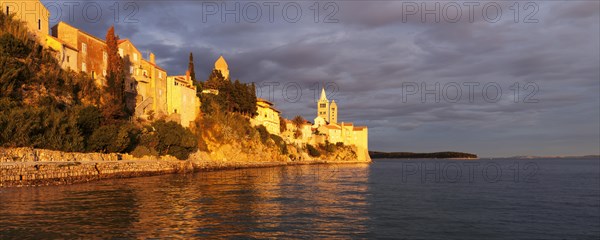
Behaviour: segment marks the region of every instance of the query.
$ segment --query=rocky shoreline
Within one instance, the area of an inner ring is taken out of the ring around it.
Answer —
[[[87,182],[104,179],[119,178],[125,178],[171,174],[246,168],[255,168],[294,165],[356,163],[369,163],[371,159],[357,159],[355,152],[341,151],[315,159],[303,154],[300,159],[293,160],[283,157],[275,158],[256,153],[249,153],[237,152],[235,156],[227,152],[219,151],[214,153],[198,152],[194,154],[187,160],[179,160],[170,156],[137,158],[127,154],[74,153],[70,153],[40,149],[24,148],[10,148],[8,149],[0,149],[0,187],[13,187],[59,185]]]

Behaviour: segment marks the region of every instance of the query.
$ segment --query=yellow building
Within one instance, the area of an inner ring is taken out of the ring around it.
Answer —
[[[332,124],[336,124],[337,122],[337,104],[334,99],[332,101],[329,107],[329,122]]]
[[[309,142],[313,144],[322,144],[326,141],[334,144],[338,143],[342,143],[345,145],[349,145],[356,146],[359,159],[369,159],[368,150],[368,128],[365,126],[356,126],[352,123],[344,123],[338,124],[338,120],[337,116],[338,112],[338,107],[336,101],[329,102],[329,101],[323,88],[317,107],[318,111],[313,128],[317,129],[318,135],[313,135]]]
[[[215,63],[214,69],[220,71],[225,80],[229,80],[229,72],[228,65],[226,61],[223,56],[220,56],[216,62]]]
[[[125,61],[125,69],[127,69],[129,74],[126,84],[126,91],[132,96],[127,100],[130,100],[130,109],[134,109],[136,117],[147,119],[153,115],[157,117],[167,115],[167,72],[156,64],[154,53],[149,53],[149,60],[144,59],[141,53],[129,39],[123,39],[118,42],[118,53]]]
[[[257,98],[257,115],[251,120],[252,126],[262,125],[266,128],[269,133],[273,134],[280,135],[281,131],[280,130],[280,111],[273,107],[273,103],[261,98]]]
[[[0,0],[0,5],[2,10],[7,15],[11,14],[15,14],[15,18],[25,22],[29,30],[31,35],[43,44],[44,41],[49,32],[49,23],[50,13],[46,7],[38,0],[12,1]]]
[[[95,80],[96,84],[100,86],[105,85],[105,79],[107,67],[107,54],[105,41],[93,35],[72,26],[64,22],[60,22],[53,27],[52,28],[52,37],[57,39],[67,45],[75,48],[77,53],[77,57],[73,59],[71,55],[67,55],[66,61],[72,70],[89,74],[91,78]],[[50,48],[55,49],[55,47],[51,47]]]
[[[313,137],[313,127],[311,123],[307,121],[300,125],[300,136],[296,137],[296,130],[298,129],[295,123],[294,124],[291,120],[285,119],[284,119],[286,127],[286,131],[282,131],[281,136],[289,142],[294,143],[300,145],[307,143],[309,143]]]
[[[145,95],[152,97],[152,110],[157,117],[163,116],[167,114],[168,110],[167,95],[167,71],[157,65],[155,61],[155,56],[152,52],[149,55],[149,60],[142,59],[141,63],[142,67],[142,76],[141,81],[146,81]],[[142,104],[138,107],[144,107]]]
[[[54,50],[56,53],[55,57],[58,61],[63,69],[69,69],[75,71],[78,69],[77,63],[78,51],[77,47],[50,35],[46,35],[46,39],[44,45],[48,48]]]
[[[317,117],[319,117],[324,120],[324,121],[329,122],[329,116],[330,110],[329,105],[329,101],[326,96],[325,89],[323,88],[319,99],[317,108],[318,110]],[[317,122],[317,120],[314,121]]]
[[[321,118],[319,119],[315,119],[315,123],[317,127],[323,125],[321,121],[325,121],[328,125],[328,123],[337,123],[338,118],[337,117],[338,110],[337,105],[337,104],[334,99],[330,104],[330,102],[327,98],[326,93],[324,88],[322,88],[322,91],[319,99],[317,104],[317,118]]]
[[[167,76],[167,111],[170,120],[178,121],[183,127],[189,127],[191,122],[195,120],[200,111],[200,101],[196,94],[196,88],[188,72],[185,76]]]

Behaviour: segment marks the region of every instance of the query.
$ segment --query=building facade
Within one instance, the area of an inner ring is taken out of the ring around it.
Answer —
[[[49,32],[49,25],[50,13],[46,7],[38,0],[19,1],[11,0],[13,1],[0,0],[0,6],[3,12],[7,15],[14,14],[15,18],[25,22],[27,26],[32,37],[36,39],[42,44],[46,36]]]
[[[196,94],[196,88],[188,72],[185,76],[167,76],[167,111],[170,120],[178,121],[182,125],[185,127],[189,127],[191,123],[195,120],[200,111],[200,101]]]
[[[70,69],[79,72],[85,72],[95,81],[98,86],[103,86],[106,84],[105,80],[108,63],[107,47],[104,40],[96,37],[90,34],[72,26],[64,22],[60,22],[52,28],[52,37],[57,39],[67,45],[75,48],[78,56],[73,60],[69,55],[65,60],[69,66],[76,66]]]
[[[196,94],[195,86],[189,77],[183,76],[168,77],[166,70],[157,65],[154,53],[148,53],[148,59],[144,59],[143,54],[129,39],[123,39],[118,42],[118,52],[124,61],[125,70],[128,74],[125,81],[125,93],[128,107],[134,114],[134,118],[150,119],[173,116],[178,122],[187,127],[196,117],[199,113],[200,101]],[[108,64],[107,46],[105,40],[88,33],[64,22],[59,22],[49,30],[49,11],[39,0],[29,0],[27,1],[0,1],[1,10],[8,14],[14,14],[15,18],[24,22],[30,33],[40,44],[54,52],[56,58],[63,69],[86,73],[100,87],[106,86],[106,80]],[[221,57],[215,65],[220,70],[228,77],[229,72],[226,61]]]
[[[225,80],[229,80],[229,70],[228,65],[226,61],[223,56],[220,56],[216,62],[215,63],[214,69],[220,71]]]
[[[280,111],[273,107],[273,103],[267,100],[258,97],[257,102],[257,114],[251,121],[252,125],[254,126],[258,125],[262,125],[266,128],[269,133],[277,135],[281,135],[280,124]]]

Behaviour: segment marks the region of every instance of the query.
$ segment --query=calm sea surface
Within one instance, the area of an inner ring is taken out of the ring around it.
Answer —
[[[469,161],[447,160],[377,160],[371,165],[317,165],[238,170],[101,181],[78,185],[29,188],[0,189],[0,239],[47,238],[233,238],[376,238],[441,239],[600,239],[600,161],[568,159],[514,160],[502,159]]]

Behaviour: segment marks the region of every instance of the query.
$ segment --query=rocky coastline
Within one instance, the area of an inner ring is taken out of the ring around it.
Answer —
[[[228,145],[224,145],[216,151],[210,152],[197,152],[193,154],[186,160],[179,160],[170,156],[156,157],[152,156],[137,158],[129,154],[73,153],[31,148],[0,148],[0,187],[19,187],[57,185],[78,183],[115,178],[126,178],[169,174],[186,173],[232,169],[269,167],[293,165],[320,164],[365,163],[370,163],[372,159],[358,159],[355,149],[340,149],[333,153],[314,158],[305,153],[296,153],[294,159],[287,156],[270,152],[245,152]]]

